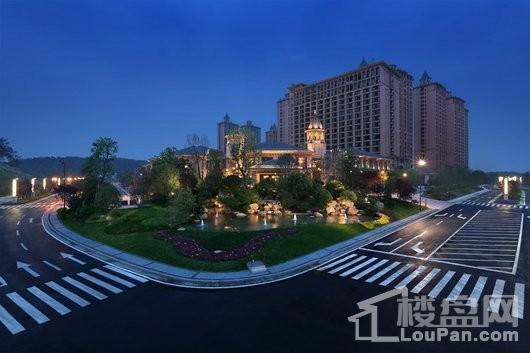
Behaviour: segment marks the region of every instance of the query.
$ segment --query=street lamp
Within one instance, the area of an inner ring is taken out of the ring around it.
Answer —
[[[402,172],[402,177],[405,178],[409,175],[405,172],[403,174]]]
[[[422,185],[420,185],[419,198],[419,206],[421,212],[422,206],[422,194],[424,185],[424,176],[422,176]],[[418,167],[421,167],[419,168],[426,166],[427,163],[425,159],[419,159],[417,162]]]
[[[13,180],[12,178],[12,196],[15,197],[17,196],[17,184],[18,178],[14,178]]]

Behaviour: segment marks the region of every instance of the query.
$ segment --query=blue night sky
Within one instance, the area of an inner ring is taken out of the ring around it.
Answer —
[[[291,83],[313,81],[356,68],[363,57],[395,63],[418,79],[424,70],[466,101],[470,114],[470,167],[488,170],[530,170],[530,1],[204,1],[54,1],[0,0],[0,136],[7,137],[22,156],[65,155],[87,155],[91,141],[100,136],[110,136],[118,140],[122,157],[146,159],[168,146],[184,147],[187,135],[194,132],[208,136],[212,146],[216,146],[216,123],[227,113],[237,122],[252,120],[265,130],[276,120],[276,101]]]

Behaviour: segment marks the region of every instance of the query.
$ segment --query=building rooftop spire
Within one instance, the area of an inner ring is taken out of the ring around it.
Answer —
[[[420,84],[422,85],[426,85],[431,83],[432,81],[431,77],[430,77],[426,71],[425,70],[420,79]]]
[[[359,68],[362,68],[368,65],[368,64],[365,58],[363,56],[363,58],[360,64],[359,63]]]
[[[317,115],[317,111],[315,109],[312,116],[311,115],[310,123],[308,127],[308,129],[323,129],[323,125]]]

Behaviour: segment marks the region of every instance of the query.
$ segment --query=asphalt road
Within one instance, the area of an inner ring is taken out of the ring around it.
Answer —
[[[392,245],[370,245],[340,257],[318,269],[292,279],[258,287],[224,290],[196,290],[168,287],[151,282],[145,283],[110,269],[101,263],[62,245],[47,235],[39,224],[44,207],[0,209],[0,275],[6,284],[0,280],[0,315],[4,320],[0,325],[0,352],[249,352],[408,352],[412,351],[453,352],[527,352],[529,345],[528,311],[525,306],[516,314],[525,318],[518,320],[519,341],[514,343],[442,342],[374,343],[354,340],[355,325],[346,318],[362,312],[357,303],[401,285],[420,294],[430,294],[439,316],[441,304],[459,288],[462,294],[473,294],[478,284],[484,282],[482,292],[476,297],[479,313],[483,308],[482,297],[502,287],[503,294],[513,294],[517,289],[528,285],[530,211],[526,210],[499,211],[491,207],[456,205],[445,211],[417,222],[378,241],[384,243],[397,242]],[[524,217],[516,260],[510,243],[503,253],[503,241],[494,229],[484,229],[492,221],[513,223],[513,217]],[[398,301],[389,299],[380,303],[378,329],[380,335],[396,335]],[[477,227],[490,238],[485,241],[458,244],[459,238],[471,236],[466,226]],[[443,260],[444,247],[456,241],[456,255],[449,261]],[[505,258],[512,264],[513,275],[509,269],[492,270],[496,260]],[[470,264],[463,260],[485,254],[487,261]],[[507,324],[491,324],[489,331],[507,329]],[[476,224],[469,225],[485,212],[494,212]],[[17,261],[30,265],[30,271],[16,266]],[[376,279],[376,275],[394,264],[398,264]],[[362,322],[363,333],[370,323]],[[523,297],[528,304],[528,287]],[[57,285],[69,292],[59,293]],[[6,311],[16,322],[6,319]],[[61,252],[75,256],[63,258]]]

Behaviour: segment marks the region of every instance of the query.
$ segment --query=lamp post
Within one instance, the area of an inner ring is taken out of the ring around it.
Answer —
[[[422,196],[424,184],[424,177],[422,174],[421,178],[422,181],[420,186],[419,197],[419,206],[420,212],[422,209]],[[426,166],[427,163],[425,159],[419,159],[417,162],[417,166],[420,168]]]

